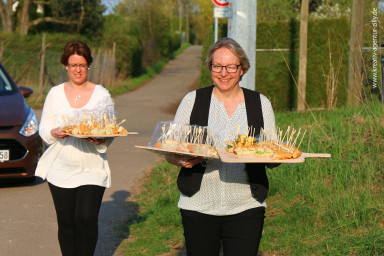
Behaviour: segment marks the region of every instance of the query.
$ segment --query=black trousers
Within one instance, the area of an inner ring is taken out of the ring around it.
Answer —
[[[222,216],[215,216],[203,214],[198,212],[180,209],[183,223],[187,254],[189,256],[218,256],[221,244],[223,247],[224,256],[256,256],[258,251],[259,244],[261,239],[265,215],[265,207],[258,207],[234,215]]]
[[[87,185],[76,188],[61,188],[48,183],[50,188],[56,210],[58,225],[58,235],[61,251],[63,256],[93,256],[98,238],[98,216],[105,188],[100,186],[92,185]]]

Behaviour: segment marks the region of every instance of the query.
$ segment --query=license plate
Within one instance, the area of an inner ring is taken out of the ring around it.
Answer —
[[[0,162],[10,161],[9,160],[9,150],[0,150]]]

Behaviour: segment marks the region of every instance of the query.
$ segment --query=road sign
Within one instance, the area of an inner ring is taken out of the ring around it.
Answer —
[[[228,18],[229,16],[229,9],[226,7],[219,7],[215,6],[214,9],[214,18]]]
[[[229,5],[229,0],[212,0],[215,5],[219,7],[224,7]]]

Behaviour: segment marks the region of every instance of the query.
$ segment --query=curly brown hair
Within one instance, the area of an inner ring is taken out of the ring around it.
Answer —
[[[65,66],[69,65],[68,64],[68,60],[70,56],[76,54],[82,56],[86,59],[88,67],[90,66],[93,61],[93,59],[91,55],[91,51],[87,44],[83,42],[78,40],[74,40],[69,42],[65,45],[63,53],[61,57],[60,63],[61,63]]]

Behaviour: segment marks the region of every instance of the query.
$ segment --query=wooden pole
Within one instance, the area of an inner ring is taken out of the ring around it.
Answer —
[[[185,28],[186,32],[186,38],[185,42],[188,43],[189,43],[190,39],[189,36],[190,38],[189,33],[190,33],[189,28],[189,15],[190,9],[189,11],[189,6],[186,5],[186,30]]]
[[[351,32],[350,43],[349,62],[348,81],[347,104],[348,107],[353,107],[359,105],[361,102],[362,83],[361,78],[361,72],[362,54],[361,50],[363,37],[363,31],[364,9],[364,0],[353,0],[352,12],[351,21]]]
[[[299,70],[298,87],[297,110],[300,111],[304,111],[306,106],[306,87],[307,65],[307,46],[308,26],[309,4],[309,0],[302,0],[301,5],[301,10],[300,33],[300,38],[299,61]]]
[[[45,64],[46,46],[46,33],[43,33],[42,38],[42,47],[40,60],[40,67],[39,84],[39,97],[42,98],[44,93],[44,82],[45,68]]]

